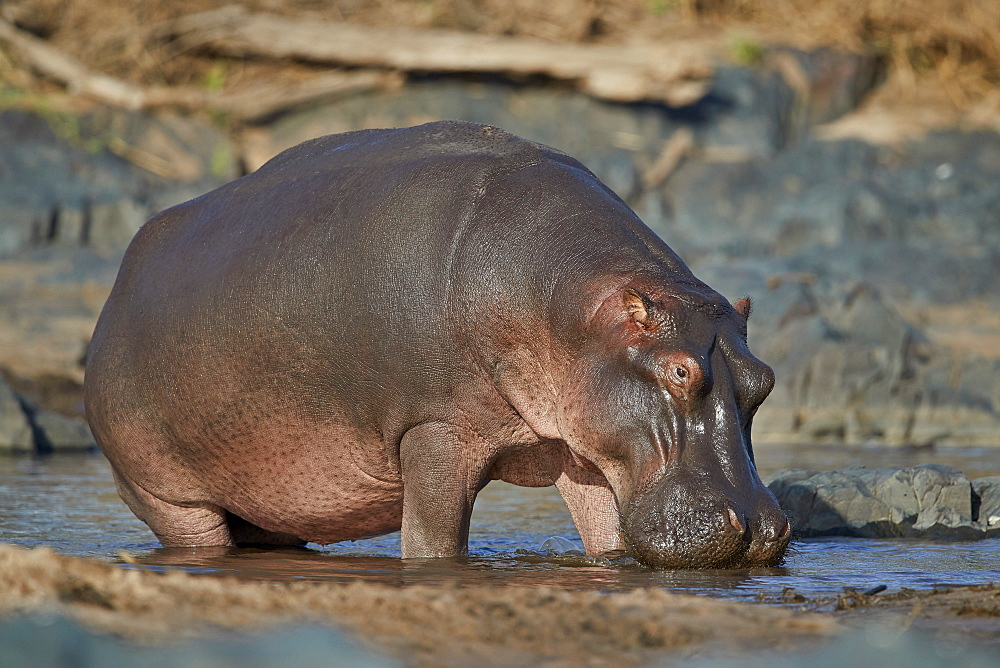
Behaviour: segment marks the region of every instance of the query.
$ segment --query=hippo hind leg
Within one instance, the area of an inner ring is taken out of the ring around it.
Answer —
[[[268,531],[230,512],[226,512],[226,521],[233,541],[238,547],[265,546],[295,546],[300,547],[306,545],[306,541],[290,534]]]
[[[176,505],[158,498],[116,471],[113,471],[119,494],[135,515],[148,525],[164,547],[217,546],[231,546],[235,544],[228,524],[225,510],[213,505]]]

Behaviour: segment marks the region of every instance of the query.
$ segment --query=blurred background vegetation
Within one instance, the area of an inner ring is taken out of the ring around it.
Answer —
[[[764,45],[785,45],[808,50],[822,46],[881,54],[887,61],[892,94],[911,102],[918,95],[961,108],[995,97],[1000,78],[1000,3],[989,0],[551,0],[541,3],[530,0],[248,0],[239,4],[251,11],[364,25],[443,29],[482,34],[525,37],[556,43],[612,44],[708,37],[726,42],[732,58],[747,65],[760,58]],[[215,90],[238,86],[249,78],[266,74],[275,64],[248,59],[230,63],[197,48],[179,47],[162,28],[177,17],[233,5],[231,0],[16,0],[3,3],[2,17],[41,38],[96,71],[143,85],[199,85]],[[8,88],[34,88],[40,83],[8,57],[0,56],[0,78]],[[282,63],[286,70],[304,67],[301,63]]]

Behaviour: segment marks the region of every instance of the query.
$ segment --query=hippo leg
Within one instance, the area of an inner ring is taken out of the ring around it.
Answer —
[[[470,454],[476,450],[468,447],[468,442],[476,437],[453,425],[442,423],[425,423],[408,430],[400,443],[400,461],[403,474],[403,503],[401,537],[403,558],[445,557],[464,556],[468,550],[468,536],[473,504],[487,463],[470,460]]]
[[[207,504],[203,505],[181,506],[170,503],[156,497],[115,470],[114,477],[120,495],[135,515],[149,526],[164,547],[209,546],[234,546],[224,510],[216,506]]]
[[[614,495],[606,479],[600,473],[589,471],[575,462],[567,461],[561,473],[555,480],[555,485],[565,502],[580,536],[587,554],[595,556],[623,549],[620,539],[620,519]],[[567,455],[566,460],[572,459]]]

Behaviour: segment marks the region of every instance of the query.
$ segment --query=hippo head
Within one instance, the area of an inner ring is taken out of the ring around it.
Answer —
[[[779,565],[792,535],[789,525],[774,496],[762,483],[756,471],[750,437],[753,416],[774,385],[773,371],[750,353],[745,336],[751,303],[745,298],[732,305],[702,283],[672,284],[669,290],[625,286],[603,301],[589,322],[587,335],[565,378],[559,418],[561,431],[576,459],[604,474],[618,502],[621,536],[631,555],[644,564],[659,568],[742,568]]]

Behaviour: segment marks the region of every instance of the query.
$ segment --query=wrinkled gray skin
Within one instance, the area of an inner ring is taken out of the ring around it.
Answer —
[[[693,276],[683,262],[586,168],[562,153],[485,126],[445,121],[407,129],[364,131],[318,138],[282,153],[255,173],[151,218],[133,240],[91,342],[85,389],[89,424],[112,466],[121,496],[166,546],[333,542],[401,530],[404,558],[464,555],[475,494],[493,478],[528,486],[556,485],[566,501],[589,554],[627,549],[644,564],[664,568],[765,566],[780,563],[790,537],[787,521],[756,473],[750,442],[752,416],[773,386],[773,374],[746,347],[747,300],[733,306]]]

